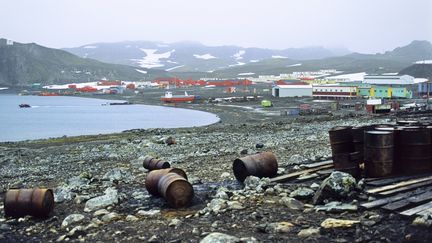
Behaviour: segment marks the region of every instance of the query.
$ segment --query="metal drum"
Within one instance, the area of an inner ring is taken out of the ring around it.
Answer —
[[[354,151],[357,152],[359,152],[360,162],[363,162],[364,160],[364,132],[367,131],[372,130],[373,128],[373,126],[361,126],[359,127],[353,127],[351,131],[352,135],[352,139],[354,147]]]
[[[151,170],[155,170],[162,169],[170,168],[170,163],[162,160],[161,159],[157,159],[152,157],[145,157],[144,161],[143,162],[143,167],[151,171]]]
[[[397,125],[404,126],[415,126],[419,124],[420,123],[416,120],[399,120],[395,123],[397,123]]]
[[[352,153],[345,153],[335,154],[333,157],[333,162],[335,170],[348,173],[352,175],[354,177],[359,178],[360,176],[360,172],[359,165],[362,159],[360,152],[354,152]]]
[[[365,134],[365,173],[367,177],[381,177],[386,176],[392,174],[394,158],[394,133],[391,131],[366,131]]]
[[[399,134],[396,141],[398,154],[397,153],[398,157],[396,161],[396,165],[397,171],[406,174],[418,174],[427,173],[432,171],[432,165],[431,161],[432,159],[431,146],[432,142],[431,137],[431,129],[419,127],[404,127],[399,130]]]
[[[261,153],[240,158],[235,159],[233,163],[233,171],[235,176],[238,181],[243,182],[246,178],[246,177],[251,175],[262,178],[263,177],[272,177],[276,176],[277,172],[278,166],[277,160],[274,154],[270,152]]]
[[[168,173],[160,178],[158,185],[158,191],[161,196],[164,197],[170,207],[175,208],[181,208],[189,205],[192,200],[194,195],[194,191],[192,185],[183,177],[175,173]]]
[[[156,196],[160,196],[158,189],[158,184],[160,179],[165,175],[169,173],[175,173],[181,176],[187,180],[187,178],[186,174],[183,170],[176,168],[167,168],[169,169],[152,170],[147,176],[145,182],[145,186],[148,192],[153,195]]]
[[[354,152],[353,136],[352,135],[351,130],[352,132],[352,127],[348,126],[336,126],[338,127],[334,127],[329,130],[329,135],[332,153],[333,155],[343,153],[349,153]]]
[[[4,200],[4,209],[6,217],[21,217],[27,215],[43,218],[48,217],[53,210],[54,206],[54,200],[53,191],[50,189],[41,189],[38,188],[34,189],[12,189],[6,192]]]

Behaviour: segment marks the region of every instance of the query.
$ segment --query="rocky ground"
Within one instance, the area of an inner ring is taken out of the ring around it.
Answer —
[[[336,180],[344,189],[339,198],[331,198],[321,193],[323,178],[296,183],[277,184],[250,176],[243,185],[236,181],[232,172],[232,162],[236,158],[262,151],[272,151],[278,159],[280,174],[301,169],[302,164],[328,159],[331,155],[327,130],[336,125],[361,125],[390,122],[388,118],[374,118],[349,114],[337,114],[314,117],[284,118],[251,114],[241,108],[224,108],[208,105],[199,108],[215,112],[221,116],[222,122],[210,126],[197,128],[136,130],[106,135],[73,137],[0,144],[0,241],[9,242],[81,241],[100,242],[234,242],[238,241],[253,242],[259,241],[276,242],[401,242],[405,241],[422,242],[432,242],[431,218],[419,219],[403,218],[396,214],[378,210],[364,211],[357,207],[359,202],[369,200],[362,190],[362,183],[344,174],[333,174],[329,180]],[[195,190],[194,201],[190,207],[183,209],[170,209],[163,199],[150,196],[143,185],[148,172],[142,166],[142,160],[147,155],[161,158],[171,162],[172,166],[185,170]],[[3,197],[9,188],[28,188],[45,187],[54,188],[56,204],[52,217],[45,219],[26,217],[16,219],[4,217]],[[170,146],[165,143],[168,137],[174,138],[176,143]],[[319,198],[317,205],[313,204],[313,197]]]

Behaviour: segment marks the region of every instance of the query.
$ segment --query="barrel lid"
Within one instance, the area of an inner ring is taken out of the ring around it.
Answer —
[[[378,135],[385,135],[392,134],[392,132],[390,131],[366,131],[367,134]]]
[[[334,127],[333,127],[329,130],[332,131],[337,131],[349,129],[353,128],[350,126],[336,126]]]

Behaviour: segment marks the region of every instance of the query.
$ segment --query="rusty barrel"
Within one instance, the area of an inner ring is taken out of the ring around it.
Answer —
[[[355,151],[354,146],[352,134],[352,127],[350,126],[336,126],[338,127],[334,127],[329,130],[329,135],[332,153],[332,155],[343,153],[350,153]]]
[[[355,152],[359,152],[360,159],[360,163],[364,161],[364,133],[365,131],[369,131],[373,129],[373,126],[369,125],[365,125],[367,126],[353,127],[351,131],[353,144],[354,146],[354,150]]]
[[[158,191],[161,196],[164,197],[170,207],[175,208],[180,208],[188,206],[192,200],[194,195],[194,191],[192,185],[182,176],[176,173],[170,173],[163,175],[160,179],[158,183]]]
[[[344,153],[336,154],[332,157],[335,170],[345,172],[350,174],[354,177],[359,178],[360,176],[360,172],[359,165],[363,157],[360,152],[354,152],[350,153]]]
[[[174,168],[166,168],[168,169],[163,169],[150,171],[146,178],[145,182],[145,186],[148,192],[153,195],[156,196],[160,196],[159,192],[158,191],[158,184],[160,179],[165,175],[169,173],[175,173],[181,176],[186,179],[187,179],[187,175],[186,174],[182,169]]]
[[[235,176],[238,181],[243,182],[246,178],[246,177],[251,175],[262,178],[263,177],[272,177],[276,176],[277,172],[278,166],[277,160],[274,154],[270,152],[264,152],[257,154],[235,159],[233,163],[233,171]]]
[[[396,161],[396,167],[398,172],[405,174],[416,174],[427,173],[432,171],[432,157],[431,148],[432,144],[431,137],[431,129],[415,126],[407,127],[400,128],[399,133],[396,140],[398,157]]]
[[[41,189],[38,188],[34,189],[12,189],[7,191],[4,200],[4,207],[5,215],[9,217],[20,217],[24,216],[29,215],[42,218],[48,217],[53,210],[54,206],[54,200],[53,191],[50,189]]]
[[[366,131],[365,134],[365,173],[367,177],[381,177],[391,175],[393,170],[394,156],[394,133],[391,131]]]
[[[160,159],[158,159],[151,157],[145,157],[144,161],[143,162],[143,167],[151,171],[154,170],[170,168],[170,163]]]
[[[396,121],[397,125],[404,126],[415,126],[419,124],[420,123],[416,120],[400,120]]]

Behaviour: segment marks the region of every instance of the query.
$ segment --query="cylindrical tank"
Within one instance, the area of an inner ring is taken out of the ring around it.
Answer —
[[[277,160],[274,154],[270,152],[264,152],[258,154],[246,156],[247,157],[239,158],[235,159],[233,163],[233,171],[235,176],[238,181],[243,182],[246,178],[246,177],[251,175],[259,177],[272,177],[276,176],[277,172],[278,166]]]
[[[333,163],[335,170],[345,172],[351,174],[352,176],[357,178],[360,177],[360,172],[359,165],[362,159],[362,156],[360,156],[360,152],[354,152],[350,153],[345,153],[335,154],[332,159],[333,159]]]
[[[192,200],[194,195],[194,191],[192,185],[183,177],[178,174],[174,173],[168,173],[160,178],[158,185],[158,191],[161,196],[164,197],[170,207],[177,208],[188,206]]]
[[[161,159],[157,159],[152,157],[145,157],[144,161],[143,162],[143,167],[151,171],[151,170],[155,170],[162,169],[170,168],[170,163],[162,160]]]
[[[365,134],[365,173],[367,177],[379,177],[386,176],[392,174],[394,157],[394,133],[391,131],[366,131]]]
[[[395,123],[397,123],[397,125],[406,126],[415,126],[419,124],[420,123],[416,120],[399,120]]]
[[[354,147],[354,151],[357,152],[359,152],[360,162],[363,162],[364,160],[364,132],[367,131],[372,130],[373,128],[373,126],[369,125],[365,125],[367,126],[353,127],[351,131],[352,135],[352,139]]]
[[[146,178],[145,182],[145,186],[148,192],[153,195],[156,196],[160,196],[159,192],[158,191],[158,184],[160,179],[165,175],[169,173],[175,173],[181,176],[186,179],[187,179],[186,173],[182,170],[177,168],[166,168],[168,169],[163,169],[150,171]]]
[[[398,131],[399,135],[396,137],[397,151],[396,167],[398,172],[405,174],[416,174],[427,173],[432,171],[432,162],[431,143],[432,145],[431,136],[431,130],[427,128],[413,126],[409,127],[403,127]]]
[[[54,206],[54,200],[53,191],[50,189],[41,189],[37,188],[35,189],[12,189],[7,191],[4,200],[4,207],[5,215],[9,217],[21,217],[27,215],[43,218],[48,217],[53,210]]]
[[[336,126],[338,127],[334,127],[329,130],[329,135],[332,153],[333,155],[341,153],[349,153],[354,152],[354,147],[352,133],[351,134],[352,127],[348,126]]]

